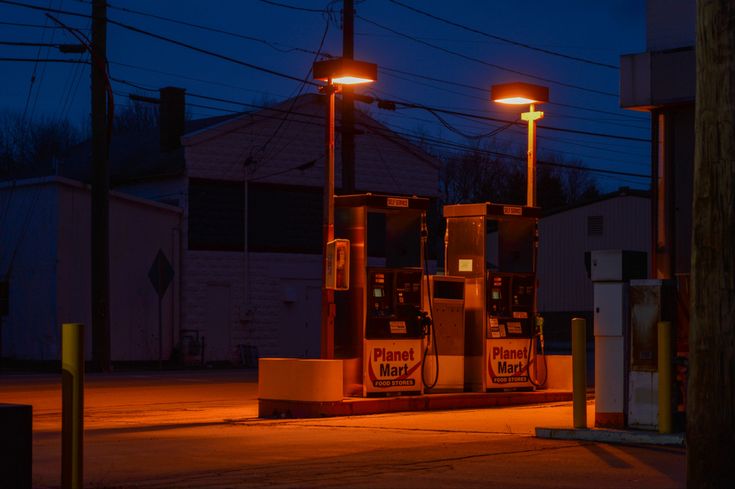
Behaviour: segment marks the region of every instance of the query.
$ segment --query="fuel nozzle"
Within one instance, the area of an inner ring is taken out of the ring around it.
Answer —
[[[427,311],[419,310],[418,313],[418,317],[422,332],[423,336],[429,336],[431,330],[432,320]]]

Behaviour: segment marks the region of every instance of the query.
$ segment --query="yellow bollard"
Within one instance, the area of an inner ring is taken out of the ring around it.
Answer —
[[[586,391],[586,320],[583,318],[572,318],[572,350],[573,384],[573,424],[575,429],[587,429]]]
[[[61,485],[62,489],[83,489],[83,422],[84,402],[83,398],[84,372],[84,325],[77,323],[64,323],[62,327],[62,458]]]
[[[663,434],[667,434],[672,432],[672,412],[671,408],[672,390],[672,356],[671,333],[671,322],[658,322],[658,420],[659,432]]]

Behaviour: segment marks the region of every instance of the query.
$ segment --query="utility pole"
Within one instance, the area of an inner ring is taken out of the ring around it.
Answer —
[[[735,473],[732,458],[735,447],[735,298],[734,292],[735,252],[732,241],[735,234],[735,122],[733,111],[735,107],[735,4],[730,0],[698,0],[697,5],[695,144],[693,202],[691,310],[688,393],[687,406],[687,487],[706,488],[730,487]]]
[[[106,56],[107,0],[93,0],[92,5],[91,121],[92,143],[91,236],[91,283],[92,317],[92,357],[94,370],[108,373],[111,369],[110,337],[109,289],[109,153],[106,81],[105,71],[107,63]]]
[[[341,149],[342,171],[342,194],[350,194],[355,192],[355,177],[356,173],[354,135],[354,88],[348,85],[344,85],[341,90],[342,94],[341,117]],[[343,7],[343,58],[354,59],[354,0],[344,0]]]

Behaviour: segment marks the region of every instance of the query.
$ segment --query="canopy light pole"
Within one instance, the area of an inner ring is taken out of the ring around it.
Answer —
[[[549,101],[549,91],[548,87],[519,82],[493,85],[491,89],[491,99],[499,103],[515,105],[529,105],[529,111],[521,114],[522,120],[528,122],[527,180],[527,192],[526,205],[531,206],[536,206],[536,121],[544,117],[544,112],[535,110],[535,105]]]
[[[327,359],[334,358],[334,319],[335,315],[334,296],[334,291],[327,288],[326,280],[327,266],[327,244],[334,239],[334,168],[335,132],[335,95],[342,85],[352,85],[372,82],[377,80],[377,65],[371,63],[344,58],[334,58],[313,63],[313,78],[327,83],[319,90],[327,96],[326,113],[325,138],[326,148],[324,200],[323,207],[323,244],[322,291],[321,324],[321,357]]]

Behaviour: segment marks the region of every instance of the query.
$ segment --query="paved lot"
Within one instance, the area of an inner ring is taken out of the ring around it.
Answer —
[[[610,445],[587,442],[544,440],[532,437],[535,426],[570,426],[571,403],[490,409],[391,414],[306,420],[257,420],[257,379],[253,371],[204,371],[94,375],[87,375],[85,429],[85,488],[370,487],[444,487],[673,488],[685,486],[685,450],[680,448]],[[60,389],[58,376],[21,376],[0,374],[0,402],[30,403],[34,406],[34,486],[41,488],[60,486]],[[590,402],[588,418],[592,420],[594,407]]]

